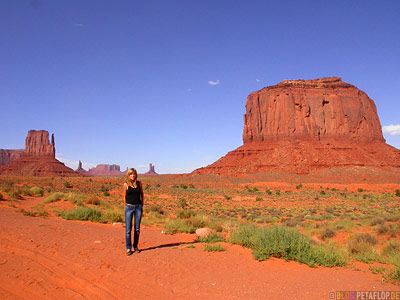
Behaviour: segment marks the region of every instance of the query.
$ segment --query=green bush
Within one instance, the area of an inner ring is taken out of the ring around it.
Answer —
[[[224,238],[221,236],[217,234],[213,233],[214,234],[211,234],[206,237],[200,237],[198,238],[198,242],[205,243],[214,243],[224,241]]]
[[[400,189],[396,189],[395,191],[395,195],[398,197],[400,197]]]
[[[4,194],[0,193],[0,201],[5,200],[3,195]]]
[[[122,222],[123,220],[123,219],[122,215],[118,212],[112,209],[108,209],[106,212],[102,213],[101,220],[103,222],[111,222],[109,223],[118,222]]]
[[[298,189],[298,191],[301,187],[302,189],[302,184],[301,183],[295,187],[297,188],[295,189]]]
[[[93,222],[99,222],[103,221],[102,217],[102,213],[100,210],[93,208],[84,206],[80,206],[76,208],[77,209],[62,212],[61,216],[63,219],[70,220],[89,220]]]
[[[65,199],[66,196],[65,193],[60,192],[56,192],[50,195],[45,199],[43,203],[51,203],[56,202],[60,200]]]
[[[180,184],[180,187],[183,189],[187,189],[188,188],[187,185],[183,184]]]
[[[40,187],[31,187],[30,190],[34,195],[42,197],[40,196],[43,196],[44,192],[42,188]]]
[[[218,245],[205,245],[204,247],[204,251],[211,252],[221,252],[226,250],[222,245],[216,244]]]
[[[255,258],[261,261],[270,258],[271,256],[300,262],[310,266],[321,265],[330,267],[333,266],[341,266],[346,264],[345,257],[333,248],[329,248],[323,245],[314,246],[309,238],[302,234],[297,229],[280,226],[270,226],[258,227],[254,225],[245,224],[240,226],[231,233],[230,239],[232,243],[241,245],[252,249]]]

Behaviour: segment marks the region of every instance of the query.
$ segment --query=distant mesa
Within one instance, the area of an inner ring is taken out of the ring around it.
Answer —
[[[108,164],[100,164],[95,167],[90,169],[87,171],[82,167],[82,163],[80,160],[79,163],[77,170],[75,171],[79,173],[86,176],[108,177],[112,177],[125,176],[126,172],[127,171],[120,171],[120,166],[115,164],[110,165]],[[149,166],[149,171],[143,174],[144,175],[157,175],[159,174],[155,172],[155,166],[151,164]]]
[[[228,154],[209,166],[195,170],[194,174],[245,174],[275,172],[281,172],[297,174],[306,174],[313,170],[332,168],[346,168],[358,166],[368,168],[376,168],[389,171],[400,171],[400,150],[386,144],[382,134],[381,126],[374,101],[368,97],[366,93],[352,85],[342,81],[340,77],[333,77],[310,80],[286,80],[276,85],[267,87],[249,95],[246,104],[246,112],[244,116],[243,145]]]
[[[110,165],[108,164],[100,164],[95,167],[88,170],[89,175],[91,176],[108,177],[113,177],[122,176],[126,173],[120,171],[120,166],[115,164]]]
[[[155,172],[155,166],[150,163],[149,166],[149,171],[143,174],[146,175],[157,175],[159,174]]]
[[[67,167],[55,158],[55,146],[54,133],[51,138],[51,143],[49,140],[49,133],[44,130],[30,130],[25,141],[25,149],[22,153],[16,152],[19,156],[14,159],[6,165],[0,167],[0,175],[26,176],[81,176],[80,174]],[[13,150],[16,151],[22,151],[20,150]]]

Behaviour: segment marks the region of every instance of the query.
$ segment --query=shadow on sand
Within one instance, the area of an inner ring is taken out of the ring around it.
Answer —
[[[195,239],[194,241],[190,242],[184,242],[172,243],[160,245],[151,247],[145,248],[140,249],[141,252],[148,251],[148,250],[152,250],[164,248],[168,248],[182,245],[189,244],[193,244],[197,242]]]

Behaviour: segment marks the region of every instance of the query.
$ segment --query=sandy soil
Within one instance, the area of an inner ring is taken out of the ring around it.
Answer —
[[[189,247],[196,237],[190,234],[164,235],[159,228],[142,226],[141,243],[142,253],[125,256],[124,235],[124,228],[120,225],[115,226],[76,221],[67,221],[56,218],[45,218],[24,216],[14,208],[0,205],[0,299],[7,299],[256,299],[329,299],[329,293],[334,291],[357,290],[400,290],[399,286],[381,282],[381,276],[372,274],[365,265],[355,269],[347,268],[328,268],[322,267],[312,268],[296,263],[273,258],[263,262],[259,262],[253,259],[250,250],[237,246],[225,244],[226,252],[212,253],[203,251],[203,244],[195,243],[193,248]],[[26,206],[35,205],[38,200],[23,201]]]

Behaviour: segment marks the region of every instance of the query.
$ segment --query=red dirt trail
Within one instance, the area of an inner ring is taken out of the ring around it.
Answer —
[[[225,243],[226,251],[217,253],[204,252],[202,244],[195,243],[195,249],[187,246],[195,240],[195,235],[186,234],[168,235],[162,234],[159,228],[142,226],[140,247],[143,251],[128,257],[125,255],[124,236],[124,227],[58,219],[24,216],[14,208],[3,205],[0,208],[0,299],[7,299],[190,299],[313,299],[329,299],[329,292],[354,290],[399,291],[399,286],[382,282],[379,275],[375,275],[367,271],[359,271],[347,268],[329,268],[321,267],[313,268],[297,263],[273,258],[263,262],[252,259],[251,250]]]

